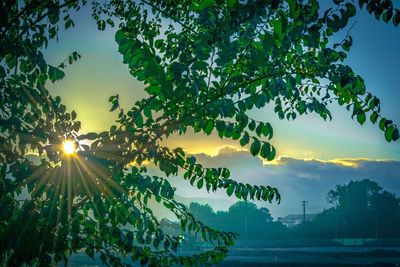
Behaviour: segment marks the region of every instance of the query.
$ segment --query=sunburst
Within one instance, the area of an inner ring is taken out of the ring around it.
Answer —
[[[63,148],[64,152],[65,153],[69,155],[74,154],[76,150],[76,149],[74,141],[69,140],[65,140],[63,144]]]

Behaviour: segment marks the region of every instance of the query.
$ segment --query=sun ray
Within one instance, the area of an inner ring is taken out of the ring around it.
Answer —
[[[17,187],[23,187],[25,186],[34,180],[37,179],[43,175],[47,175],[46,174],[48,170],[46,170],[46,166],[44,165],[40,165],[30,176],[24,179],[19,183]]]
[[[57,224],[60,223],[62,214],[63,207],[62,204],[65,200],[66,181],[67,180],[62,178],[66,177],[65,174],[66,171],[65,168],[61,167],[60,171],[62,171],[61,176],[60,174],[60,179],[62,183],[61,184],[61,190],[60,188],[61,193],[59,196],[59,201],[57,219]]]
[[[72,192],[71,179],[73,179],[73,177],[71,175],[71,159],[69,158],[68,157],[66,161],[67,163],[67,178],[66,176],[67,184],[67,202],[68,216],[71,216],[72,204]]]
[[[50,202],[49,205],[48,218],[47,222],[52,222],[52,219],[54,212],[57,198],[60,188],[59,184],[63,181],[59,180],[61,179],[57,179],[58,183],[57,185],[54,178],[53,181],[52,182],[54,193],[52,198],[50,198],[51,194],[46,201]],[[51,175],[53,178],[57,177],[58,171],[59,173],[58,166],[57,168],[51,169],[50,172],[52,172],[52,175]],[[46,236],[50,234],[46,232],[42,239],[43,240],[45,240]],[[51,184],[49,187],[49,190],[51,190]]]
[[[84,175],[83,175],[80,165],[79,167],[78,159],[80,158],[75,158],[74,156],[73,160],[77,170],[79,173],[81,177],[82,182],[84,189],[90,197],[91,199],[93,195],[88,185]],[[92,205],[94,210],[98,213],[98,209],[94,202],[92,201],[90,201]]]
[[[42,176],[39,181],[36,185],[34,189],[32,190],[31,195],[32,199],[33,198],[37,196],[35,195],[39,193],[41,188],[47,186],[46,183],[52,176],[53,172],[52,168],[51,170],[49,170],[43,174],[43,178]],[[39,178],[38,176],[37,178]]]
[[[31,193],[31,199],[26,199],[23,205],[25,205],[25,203],[32,202],[35,197],[39,192],[42,187],[46,186],[45,183],[53,175],[54,171],[54,169],[45,169],[44,166],[39,166],[34,172],[31,176],[18,186],[22,187],[33,181],[41,176],[43,177],[39,180],[38,184],[36,184]],[[22,236],[24,235],[26,226],[29,226],[32,221],[31,217],[30,217],[27,222],[24,223],[24,225],[20,231],[19,230],[19,235]],[[35,202],[43,200],[44,201],[43,197]],[[45,236],[44,237],[43,235],[42,240],[44,240]]]
[[[49,216],[53,216],[54,210],[57,209],[58,205],[57,204],[57,200],[60,200],[60,193],[62,186],[63,181],[62,179],[57,179],[57,183],[54,194],[53,199],[51,204]],[[61,170],[58,166],[56,170],[57,173],[58,174],[53,177],[57,177],[59,178],[60,176],[59,174]],[[55,245],[56,240],[54,238],[53,243],[53,251],[55,248],[56,243]],[[57,211],[57,219],[56,226],[58,223],[59,214],[58,216],[59,210],[59,208]]]
[[[107,172],[110,172],[105,169],[105,168],[98,165],[92,161],[88,160],[87,159],[84,163],[78,156],[77,159],[81,165],[85,168],[85,170],[88,174],[93,180],[95,185],[100,189],[98,190],[103,190],[103,193],[108,194],[113,193],[105,186],[107,182],[103,182],[109,178]],[[109,185],[113,188],[121,192],[122,192],[122,189],[116,182],[111,179],[109,179]],[[111,197],[116,197],[113,195],[111,195]]]

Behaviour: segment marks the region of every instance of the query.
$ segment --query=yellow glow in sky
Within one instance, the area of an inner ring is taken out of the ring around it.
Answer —
[[[73,141],[68,140],[63,143],[63,147],[64,153],[69,154],[73,154],[75,151],[75,145]]]

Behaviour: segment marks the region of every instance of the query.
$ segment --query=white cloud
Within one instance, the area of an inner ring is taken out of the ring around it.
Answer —
[[[226,147],[221,149],[216,157],[203,154],[196,154],[197,161],[207,167],[228,167],[231,171],[231,178],[253,184],[274,186],[280,190],[282,197],[282,204],[257,202],[258,205],[268,207],[274,217],[301,212],[301,200],[308,200],[307,212],[317,212],[329,206],[325,198],[328,191],[337,185],[346,183],[351,180],[368,178],[377,182],[387,190],[400,195],[400,161],[386,160],[376,160],[349,158],[325,161],[314,159],[299,159],[288,157],[281,157],[275,161],[275,164],[264,164],[262,160],[251,156],[249,152]],[[184,202],[196,201],[210,204],[216,209],[226,209],[236,200],[227,196],[223,190],[216,193],[208,193],[204,190],[200,191],[190,186],[188,182],[178,178],[172,178],[172,182],[177,188],[177,193]]]

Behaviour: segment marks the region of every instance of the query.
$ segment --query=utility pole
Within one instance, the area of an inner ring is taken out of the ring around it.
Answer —
[[[309,202],[304,200],[302,201],[303,213],[303,224],[306,220],[306,204]]]

